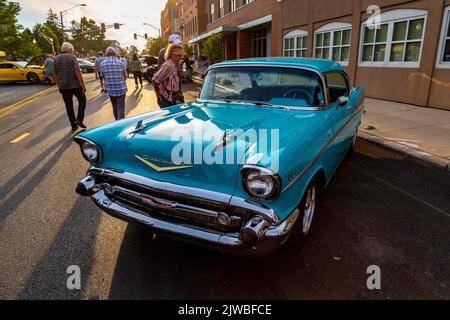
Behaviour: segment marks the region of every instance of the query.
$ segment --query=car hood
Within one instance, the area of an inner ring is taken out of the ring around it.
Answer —
[[[243,164],[248,163],[269,167],[278,170],[282,153],[288,150],[289,137],[295,132],[295,136],[304,136],[311,128],[315,112],[287,110],[258,106],[233,104],[199,103],[189,103],[184,105],[169,108],[117,123],[118,129],[105,157],[105,166],[158,180],[205,189],[209,189],[228,194],[233,194],[239,175],[239,169]],[[87,132],[84,136],[98,142],[97,136],[102,128],[97,128],[92,133]],[[141,122],[143,128],[137,132],[133,132]],[[296,144],[301,142],[296,138]],[[108,125],[110,129],[115,125]]]

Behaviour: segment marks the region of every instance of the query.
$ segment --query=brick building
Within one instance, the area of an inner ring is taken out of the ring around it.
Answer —
[[[177,6],[177,0],[168,0],[164,9],[161,13],[161,31],[163,38],[167,41],[170,35],[175,33],[180,34],[180,21],[179,14]]]
[[[205,32],[191,39],[189,43],[200,43],[212,35],[219,33],[223,36],[223,60],[252,57],[271,56],[313,57],[337,60],[346,67],[354,85],[367,85],[367,96],[393,101],[450,110],[450,0],[319,0],[206,0],[206,10],[208,21]]]
[[[206,11],[206,0],[178,0],[177,4],[180,20],[180,27],[183,43],[187,43],[197,36],[202,33],[206,30],[207,21],[208,17]]]

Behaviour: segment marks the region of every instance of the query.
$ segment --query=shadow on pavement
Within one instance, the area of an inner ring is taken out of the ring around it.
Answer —
[[[446,216],[427,205],[428,201],[438,201],[446,196],[450,186],[450,179],[434,168],[426,167],[411,160],[385,154],[380,157],[373,156],[371,147],[364,147],[359,152],[348,157],[343,163],[326,191],[321,194],[313,229],[306,242],[283,247],[273,255],[260,259],[247,259],[206,250],[160,237],[153,240],[145,230],[131,225],[127,228],[118,257],[110,291],[109,299],[391,299],[450,298],[450,268],[448,252],[450,252],[450,222]],[[367,290],[367,268],[371,265],[379,265],[382,271],[382,290]]]
[[[24,168],[8,181],[1,186],[0,191],[0,198],[4,199],[0,208],[0,228],[1,230],[3,220],[18,207],[21,203],[46,176],[56,164],[66,150],[72,143],[72,139],[70,139],[71,134],[66,134],[65,136],[56,142],[37,156]],[[29,175],[43,160],[51,154],[52,152],[53,154],[46,162],[39,171],[36,172],[33,176],[29,177]],[[26,178],[28,182],[21,188],[16,191],[6,199],[3,198]]]

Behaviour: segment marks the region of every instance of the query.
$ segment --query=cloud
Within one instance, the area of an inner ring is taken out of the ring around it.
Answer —
[[[155,36],[159,33],[151,28],[143,25],[144,22],[150,23],[160,28],[160,14],[164,7],[166,0],[79,0],[17,0],[22,7],[22,11],[19,17],[19,23],[30,28],[37,23],[41,23],[45,21],[47,12],[51,8],[57,13],[79,3],[86,3],[87,7],[79,7],[72,10],[64,17],[65,22],[73,20],[78,20],[83,16],[96,20],[97,24],[104,23],[108,24],[119,23],[126,24],[119,30],[109,29],[106,35],[108,39],[119,41],[123,47],[134,45],[141,49],[145,46],[145,39],[133,40],[133,34],[136,33],[142,35],[146,33],[150,36]]]

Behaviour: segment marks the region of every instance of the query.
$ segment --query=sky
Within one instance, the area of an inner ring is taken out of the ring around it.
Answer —
[[[120,30],[108,29],[106,35],[107,39],[120,41],[122,47],[127,47],[133,45],[137,46],[141,51],[144,47],[146,42],[142,37],[135,41],[132,34],[137,33],[143,36],[146,32],[149,37],[158,35],[158,31],[148,26],[144,26],[143,23],[149,23],[160,29],[160,14],[164,7],[166,0],[69,0],[12,0],[20,3],[22,10],[18,18],[19,23],[26,27],[31,28],[37,23],[41,23],[45,22],[47,13],[50,8],[57,14],[75,5],[85,3],[87,7],[78,7],[69,11],[64,18],[65,26],[70,21],[75,20],[79,21],[81,17],[85,16],[96,21],[99,26],[102,23],[110,24],[117,23],[121,23],[125,24]]]

